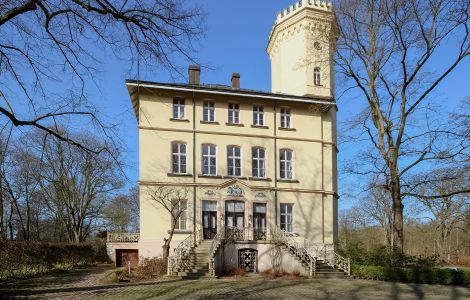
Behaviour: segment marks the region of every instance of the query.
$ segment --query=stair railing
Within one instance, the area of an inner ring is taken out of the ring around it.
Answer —
[[[314,277],[316,274],[316,257],[311,254],[306,247],[306,243],[305,240],[299,241],[295,240],[296,235],[285,231],[278,228],[274,228],[271,231],[271,235],[272,239],[275,243],[283,245],[287,247],[289,251],[293,252],[299,259],[307,264],[309,269],[308,271],[310,277]]]
[[[183,269],[189,266],[190,261],[190,257],[193,252],[194,247],[202,240],[202,230],[198,227],[195,232],[196,233],[191,234],[184,240],[173,250],[173,254],[168,256],[167,265],[167,275],[176,275],[179,269]]]

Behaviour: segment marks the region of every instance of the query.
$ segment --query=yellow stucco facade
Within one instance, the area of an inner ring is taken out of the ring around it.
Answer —
[[[334,100],[334,78],[330,61],[323,65],[320,84],[314,85],[314,68],[319,63],[314,60],[302,66],[309,54],[309,45],[317,41],[307,31],[315,32],[318,28],[314,23],[307,27],[308,22],[319,22],[330,29],[334,18],[330,6],[316,6],[305,0],[279,15],[270,37],[267,51],[272,63],[272,93],[259,92],[232,87],[197,84],[163,84],[152,82],[126,81],[138,120],[139,136],[140,241],[139,250],[141,257],[161,256],[163,241],[168,235],[172,219],[171,214],[149,196],[153,190],[160,187],[177,187],[186,189],[187,205],[184,228],[178,228],[173,238],[172,247],[176,246],[190,234],[205,228],[203,201],[209,201],[216,205],[213,214],[218,229],[227,226],[229,212],[226,205],[230,200],[243,204],[243,213],[238,215],[240,226],[255,227],[255,204],[263,204],[266,208],[264,215],[266,228],[285,226],[286,218],[281,211],[281,204],[291,204],[289,231],[315,243],[333,244],[337,237],[337,212],[338,208],[337,181],[336,106]],[[202,147],[207,144],[215,146],[216,172],[209,176],[204,174]],[[236,176],[229,174],[228,163],[228,146],[235,146],[240,149],[239,162],[242,172]],[[173,144],[185,144],[185,172],[174,172],[175,159]],[[263,177],[253,171],[253,148],[264,148],[263,167]],[[281,176],[281,152],[284,148],[290,151],[289,174]],[[229,104],[237,104],[239,121],[236,125],[229,122]],[[262,107],[263,126],[256,126],[253,119],[255,107]],[[208,102],[213,103],[214,119],[205,120],[204,105]],[[323,44],[315,51],[320,51],[330,59],[332,45],[319,40]],[[184,113],[175,116],[175,99],[184,106]],[[289,112],[289,127],[281,119],[281,112]]]

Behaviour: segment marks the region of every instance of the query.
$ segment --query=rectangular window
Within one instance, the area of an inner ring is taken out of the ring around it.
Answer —
[[[293,232],[293,204],[285,203],[281,203],[280,206],[280,229],[285,231],[288,232]]]
[[[280,152],[280,178],[283,179],[293,179],[293,151],[288,149],[281,149]]]
[[[211,101],[204,101],[203,106],[203,121],[208,122],[215,122],[215,103]]]
[[[177,174],[186,174],[187,171],[186,166],[187,157],[186,148],[187,150],[186,144],[182,143],[172,143],[172,173]]]
[[[216,146],[214,145],[203,145],[202,148],[202,174],[205,175],[216,175]]]
[[[241,148],[236,146],[228,146],[227,149],[227,162],[228,176],[241,176]]]
[[[182,99],[175,98],[173,101],[173,118],[176,119],[184,119],[185,113],[185,101],[186,100]]]
[[[265,178],[265,149],[257,147],[253,147],[255,148],[252,148],[252,177],[257,178]]]
[[[239,108],[239,104],[231,103],[229,103],[228,108],[228,123],[233,124],[239,124],[240,122],[240,117],[239,119],[240,113]]]
[[[187,200],[183,200],[175,199],[173,200],[172,201],[172,220],[175,221],[176,219],[175,229],[180,230],[186,230],[187,228]]]
[[[280,113],[281,111],[280,117],[281,115],[281,128],[291,128],[291,113],[290,109],[286,108],[281,108]]]
[[[253,108],[253,125],[258,126],[264,126],[264,110],[263,106],[257,105],[256,104]]]

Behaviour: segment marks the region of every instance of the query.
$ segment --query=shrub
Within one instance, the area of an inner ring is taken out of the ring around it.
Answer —
[[[454,285],[465,285],[470,284],[470,271],[463,270],[459,270],[435,268],[393,268],[380,266],[360,265],[353,265],[351,270],[353,275],[359,278],[366,279],[388,281],[394,281],[407,282],[422,283]]]
[[[148,258],[141,259],[140,263],[137,267],[132,270],[132,274],[134,278],[141,279],[146,279],[157,278],[165,275],[166,271],[166,263],[162,258],[158,257]]]
[[[69,269],[82,266],[90,265],[95,262],[95,254],[91,244],[61,244],[53,243],[31,242],[7,241],[0,243],[0,279],[10,277],[25,277],[48,272],[58,269]]]

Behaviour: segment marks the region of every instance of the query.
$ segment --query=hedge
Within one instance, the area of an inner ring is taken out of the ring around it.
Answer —
[[[0,242],[0,279],[11,277],[25,277],[49,272],[53,270],[60,270],[76,268],[77,267],[90,265],[95,262],[95,252],[92,244],[53,243],[8,241],[6,242]]]
[[[351,271],[354,276],[358,278],[375,280],[388,281],[410,282],[417,283],[439,284],[452,285],[470,285],[470,270],[459,270],[436,268],[392,268],[380,266],[360,265],[352,265]]]

